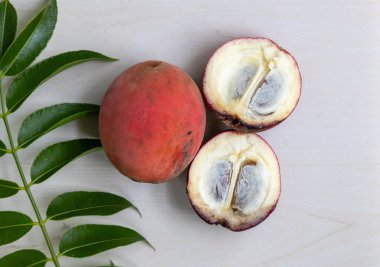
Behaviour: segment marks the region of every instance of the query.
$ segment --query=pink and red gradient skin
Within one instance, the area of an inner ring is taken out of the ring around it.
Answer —
[[[105,153],[117,169],[123,174],[136,181],[154,183],[164,182],[177,176],[188,166],[199,149],[204,135],[206,119],[204,104],[199,90],[192,78],[179,68],[170,64],[158,61],[147,61],[135,65],[125,71],[112,83],[103,100],[100,110],[100,136]]]
[[[264,124],[248,124],[242,121],[237,117],[220,110],[219,110],[213,105],[212,101],[208,96],[205,91],[205,87],[206,81],[205,79],[207,71],[207,66],[206,71],[203,80],[203,93],[206,104],[227,126],[235,130],[242,132],[259,132],[267,130],[277,125],[283,121],[291,115],[296,107],[300,99],[302,90],[302,78],[300,72],[298,71],[299,76],[300,80],[299,96],[296,103],[287,117],[280,121],[272,121],[268,123]],[[210,59],[207,65],[211,62],[213,58],[218,52],[222,48],[227,45],[231,42],[241,40],[264,40],[268,41],[277,47],[281,51],[285,53],[290,56],[299,70],[298,64],[294,57],[286,50],[281,47],[276,43],[269,38],[257,37],[245,37],[243,38],[235,38],[219,47],[213,54]]]
[[[260,138],[273,152],[276,158],[278,169],[279,180],[280,186],[279,184],[280,189],[276,201],[268,211],[265,216],[258,218],[258,219],[246,224],[242,224],[234,228],[233,226],[229,225],[227,221],[223,221],[213,222],[208,214],[206,214],[196,207],[193,203],[190,196],[189,199],[194,210],[199,216],[202,219],[207,223],[211,225],[220,225],[231,230],[235,232],[239,232],[247,230],[259,224],[269,217],[275,209],[278,203],[281,193],[281,173],[279,161],[277,156],[272,147],[260,136],[256,134],[256,136]],[[237,133],[232,130],[228,130],[220,133],[216,135],[206,143],[211,142],[215,138],[221,134],[231,132]],[[188,174],[187,188],[187,192],[188,196],[189,196],[188,188],[192,165],[191,163]],[[199,153],[201,152],[202,148],[198,152]],[[250,133],[253,134],[255,133]]]

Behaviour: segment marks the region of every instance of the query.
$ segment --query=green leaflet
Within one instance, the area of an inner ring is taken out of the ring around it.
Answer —
[[[0,259],[0,267],[43,267],[45,266],[47,261],[47,257],[41,252],[37,250],[25,249],[24,250],[20,250],[13,253],[7,255]]]
[[[0,211],[0,246],[11,243],[19,239],[23,236],[30,231],[33,226],[33,221],[26,215],[18,212],[10,211]]]
[[[17,14],[15,9],[11,3],[7,0],[0,2],[0,59],[2,56],[8,48],[9,46],[13,41],[14,40],[17,28]]]
[[[77,216],[82,216],[95,215],[102,216],[111,215],[131,207],[135,208],[137,210],[129,201],[122,197],[112,194],[104,192],[85,192],[82,191],[78,192],[73,192],[65,193],[55,198],[50,204],[47,210],[47,217],[51,220],[62,220]]]
[[[97,254],[104,251],[112,249],[117,247],[129,245],[136,242],[143,241],[150,245],[143,236],[133,230],[121,226],[109,225],[99,225],[91,224],[89,225],[81,225],[68,230],[61,239],[59,250],[61,255],[64,255],[69,257],[80,258],[86,257]]]
[[[4,155],[5,153],[6,155],[6,146],[0,139],[0,157]]]
[[[3,56],[2,60],[0,62],[0,71],[4,74],[11,76],[15,75],[19,73],[29,66],[46,46],[52,35],[57,21],[57,5],[56,0],[49,0],[45,7],[29,22],[25,28],[9,47]]]
[[[16,183],[9,181],[0,179],[0,198],[6,198],[14,195],[18,193],[19,189],[17,188],[19,187]]]
[[[75,192],[65,193],[55,198],[49,205],[46,221],[41,218],[39,209],[33,198],[30,188],[34,183],[41,183],[72,161],[93,151],[101,149],[100,139],[80,139],[54,144],[41,151],[34,160],[30,171],[31,181],[28,185],[18,157],[19,148],[24,148],[45,134],[67,123],[87,115],[99,113],[99,105],[75,103],[64,103],[41,109],[29,115],[23,122],[19,131],[17,148],[13,142],[14,138],[9,131],[8,116],[20,107],[25,100],[44,82],[66,69],[83,62],[93,60],[112,61],[113,59],[98,53],[84,50],[67,52],[52,57],[30,67],[33,62],[46,46],[53,33],[57,19],[57,5],[56,0],[46,0],[47,4],[41,10],[26,26],[15,39],[17,24],[17,12],[8,0],[0,1],[0,84],[5,76],[18,75],[7,89],[2,90],[0,105],[5,101],[8,110],[3,110],[0,116],[3,120],[6,127],[9,143],[9,149],[0,139],[0,157],[7,153],[12,153],[23,184],[25,188],[14,182],[0,179],[0,199],[15,195],[18,191],[23,190],[27,192],[38,222],[33,222],[28,215],[14,211],[0,211],[0,246],[12,243],[25,235],[36,225],[40,226],[50,254],[48,259],[44,253],[37,250],[25,249],[16,251],[0,258],[0,267],[44,267],[47,262],[51,262],[56,266],[60,266],[45,224],[50,220],[62,220],[76,216],[95,215],[105,216],[114,214],[128,208],[137,209],[126,199],[113,194],[102,192]],[[81,225],[66,232],[60,243],[60,256],[64,255],[79,258],[89,256],[107,250],[141,241],[148,243],[139,233],[125,227],[109,225]],[[2,98],[7,91],[6,99]],[[115,266],[111,261],[110,266]]]
[[[79,139],[53,144],[45,149],[37,156],[32,165],[31,170],[31,176],[32,182],[38,184],[46,180],[63,167],[72,161],[91,152],[101,149],[101,144],[99,139]]]
[[[81,50],[83,51],[73,51],[60,54],[47,59],[27,69],[16,78],[9,88],[6,97],[6,101],[8,112],[13,112],[19,108],[26,99],[33,93],[36,88],[49,79],[63,71],[71,67],[81,63],[94,60],[111,61],[115,60],[99,53],[91,51]]]
[[[91,104],[71,103],[64,103],[45,108],[38,110],[31,114],[23,121],[18,134],[18,146],[22,148],[26,147],[40,137],[57,128],[72,121],[85,116],[92,114],[97,114],[99,110],[99,106]]]

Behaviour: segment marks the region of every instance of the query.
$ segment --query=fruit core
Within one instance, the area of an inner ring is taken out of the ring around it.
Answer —
[[[205,203],[211,207],[223,210],[229,210],[234,213],[249,214],[259,209],[267,194],[269,181],[268,174],[263,167],[263,163],[256,162],[251,160],[247,162],[243,162],[235,157],[227,158],[218,159],[211,163],[205,170],[204,178],[202,182],[203,186],[199,187],[205,189],[200,191]]]

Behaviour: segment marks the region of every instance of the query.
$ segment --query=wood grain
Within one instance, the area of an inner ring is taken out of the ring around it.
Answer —
[[[138,230],[157,248],[156,253],[143,243],[121,248],[81,261],[63,258],[62,265],[71,267],[96,266],[107,263],[111,259],[121,267],[208,267],[212,266],[225,267],[293,267],[380,266],[380,122],[379,118],[380,82],[380,1],[336,1],[271,0],[265,1],[235,0],[190,1],[176,0],[95,0],[89,1],[59,0],[59,20],[55,34],[40,59],[62,52],[75,49],[92,49],[120,59],[117,63],[87,63],[61,74],[38,89],[11,118],[12,129],[15,134],[23,118],[35,109],[62,102],[82,102],[99,103],[110,82],[124,69],[142,60],[158,59],[170,62],[183,68],[199,83],[210,54],[222,43],[239,36],[260,36],[269,37],[291,52],[298,61],[303,79],[303,90],[300,103],[290,118],[277,127],[261,134],[279,155],[283,182],[282,195],[277,210],[262,224],[244,233],[235,233],[203,223],[192,210],[185,192],[185,174],[167,184],[155,185],[137,184],[123,177],[111,166],[102,152],[95,153],[75,162],[44,184],[38,185],[32,189],[43,212],[51,199],[59,193],[74,190],[106,190],[125,196],[138,206],[143,214],[142,219],[132,210],[107,218],[80,218],[48,224],[48,228],[57,246],[59,238],[67,228],[82,223],[98,223],[122,224]],[[57,141],[97,135],[96,120],[86,119],[69,125],[49,134],[21,152],[21,159],[27,174],[36,153],[49,144]],[[47,250],[38,227],[32,233],[12,245],[0,248],[0,257],[24,246]],[[20,27],[44,4],[44,0],[12,0],[19,13]],[[0,201],[0,210],[16,209],[32,214],[30,205],[22,193],[13,198]],[[18,181],[17,172],[10,156],[0,160],[0,176]],[[210,112],[209,119],[215,129],[222,128]],[[4,128],[0,126],[0,138],[5,139]]]

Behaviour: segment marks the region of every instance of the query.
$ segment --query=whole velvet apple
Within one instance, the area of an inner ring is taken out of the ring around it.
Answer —
[[[193,79],[178,67],[161,61],[147,61],[135,65],[123,72],[110,86],[103,100],[100,110],[100,138],[106,154],[115,167],[123,174],[132,179],[139,182],[160,183],[178,176],[190,163],[199,149],[203,139],[206,120],[205,109],[201,94]]]

